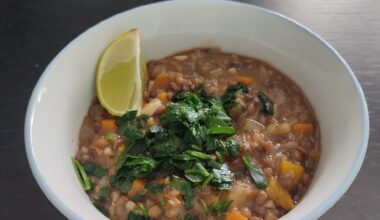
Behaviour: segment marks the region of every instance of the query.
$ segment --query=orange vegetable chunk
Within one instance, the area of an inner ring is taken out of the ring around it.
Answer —
[[[280,185],[276,178],[272,177],[269,179],[269,183],[267,189],[268,196],[278,205],[284,209],[287,210],[293,209],[295,206],[295,205],[288,191]]]
[[[104,121],[103,119],[101,123],[102,125],[102,130],[105,132],[115,132],[117,128],[116,123],[117,122],[113,119],[104,119]]]
[[[292,130],[295,132],[301,134],[309,135],[313,133],[314,131],[314,126],[312,124],[308,123],[295,123],[294,125],[293,123]]]
[[[288,160],[285,159],[281,161],[280,168],[280,173],[282,174],[289,173],[294,179],[297,184],[299,180],[300,180],[304,172],[304,167],[298,164],[296,164]]]
[[[248,220],[248,218],[243,215],[239,212],[237,211],[232,211],[230,212],[226,215],[226,216],[225,220]]]

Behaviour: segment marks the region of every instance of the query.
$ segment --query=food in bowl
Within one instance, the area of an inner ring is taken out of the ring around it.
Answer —
[[[93,203],[99,210],[112,219],[225,219],[229,220],[260,219],[277,219],[295,207],[301,200],[311,181],[317,165],[320,153],[320,141],[318,125],[314,112],[306,97],[298,86],[278,70],[261,60],[236,54],[226,53],[217,48],[197,48],[180,52],[165,58],[148,62],[147,67],[149,77],[143,96],[144,103],[141,110],[130,110],[120,117],[111,115],[96,99],[91,105],[85,118],[79,134],[79,149],[73,161],[75,169],[83,186]]]

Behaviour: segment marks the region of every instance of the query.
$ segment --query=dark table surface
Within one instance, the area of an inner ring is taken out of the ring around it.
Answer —
[[[0,190],[0,219],[64,219],[63,215],[51,205],[38,186],[31,173],[25,154],[23,132],[25,112],[29,97],[35,84],[47,65],[62,48],[82,32],[104,19],[116,13],[121,12],[136,6],[152,2],[147,0],[74,0],[70,1],[48,0],[29,1],[25,0],[2,0],[0,6]],[[379,173],[380,163],[380,136],[376,135],[380,132],[380,23],[380,0],[337,0],[333,1],[321,0],[308,1],[286,0],[276,1],[268,0],[246,1],[284,14],[304,24],[319,34],[334,46],[348,62],[356,74],[364,90],[370,111],[371,133],[367,154],[362,168],[358,176],[348,191],[321,219],[340,219],[344,220],[371,219],[380,219],[380,177]]]

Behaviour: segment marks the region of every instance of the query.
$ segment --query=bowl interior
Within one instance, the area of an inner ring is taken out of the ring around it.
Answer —
[[[168,2],[146,6],[122,13],[103,22],[90,29],[69,44],[52,62],[45,71],[35,89],[29,104],[25,129],[27,153],[35,177],[48,198],[69,218],[92,219],[106,219],[92,205],[76,178],[70,159],[76,153],[79,128],[91,102],[95,96],[94,81],[96,63],[101,52],[110,41],[123,32],[136,27],[141,31],[144,52],[147,60],[160,58],[178,51],[194,47],[216,45],[227,51],[259,58],[266,61],[282,71],[302,88],[315,110],[320,124],[322,140],[322,153],[316,174],[308,191],[300,204],[282,219],[313,219],[319,216],[335,203],[338,198],[345,192],[358,172],[364,156],[368,134],[368,121],[366,107],[361,90],[356,80],[344,62],[326,45],[318,38],[294,23],[279,16],[258,8],[233,2],[196,0]]]

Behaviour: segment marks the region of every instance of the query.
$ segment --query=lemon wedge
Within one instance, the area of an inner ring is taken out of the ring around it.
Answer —
[[[138,29],[133,29],[122,34],[117,38],[111,42],[103,52],[98,62],[96,73],[96,87],[97,95],[101,105],[112,115],[117,116],[121,116],[131,110],[138,110],[140,113],[143,102],[143,94],[147,79],[147,74],[146,65],[141,50],[141,42]]]

